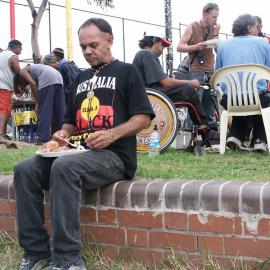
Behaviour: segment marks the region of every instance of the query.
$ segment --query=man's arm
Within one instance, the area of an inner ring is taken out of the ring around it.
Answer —
[[[188,25],[183,35],[178,44],[177,48],[177,52],[181,52],[186,53],[184,52],[191,53],[192,53],[196,51],[201,51],[205,49],[206,49],[207,46],[202,42],[196,43],[198,44],[190,45],[187,44],[191,38],[193,34],[192,25]]]
[[[61,144],[66,144],[66,142],[62,139],[66,139],[68,140],[70,136],[74,133],[75,129],[75,128],[76,127],[71,124],[63,124],[62,129],[54,133],[52,138],[57,141]]]
[[[36,101],[38,101],[37,91],[38,91],[36,82],[34,81],[29,72],[30,68],[30,66],[27,66],[20,71],[20,75],[28,82],[31,88],[31,90]]]
[[[180,80],[172,78],[166,77],[168,78],[163,79],[159,81],[160,85],[165,88],[169,88],[179,86],[189,85],[199,90],[201,86],[199,81],[197,80]]]
[[[87,144],[90,148],[98,149],[99,148],[105,148],[107,147],[116,140],[120,138],[129,136],[137,134],[140,131],[150,125],[151,121],[151,119],[150,115],[144,114],[139,114],[132,116],[127,122],[120,124],[120,125],[108,130],[103,130],[94,132],[90,137],[85,140]]]
[[[15,55],[11,57],[9,61],[9,64],[11,68],[14,72],[14,73],[18,73],[21,69],[19,64],[19,60],[17,55]]]

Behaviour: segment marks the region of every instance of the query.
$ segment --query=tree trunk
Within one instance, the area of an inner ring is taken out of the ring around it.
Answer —
[[[48,0],[42,0],[42,2],[37,13],[32,0],[27,0],[30,9],[32,14],[33,22],[31,25],[31,39],[32,51],[34,63],[40,63],[41,59],[40,51],[39,47],[38,36],[39,26],[43,15],[46,9],[47,3],[48,5]],[[93,0],[97,5],[103,8],[104,7],[113,7],[113,0]],[[91,4],[91,0],[87,0],[89,4],[90,2]]]
[[[31,25],[31,39],[32,51],[34,63],[40,63],[41,59],[40,51],[39,47],[38,36],[39,26],[43,15],[46,9],[46,8],[48,1],[49,0],[42,0],[42,2],[37,13],[34,6],[32,0],[27,0],[29,6],[32,14],[33,22]]]

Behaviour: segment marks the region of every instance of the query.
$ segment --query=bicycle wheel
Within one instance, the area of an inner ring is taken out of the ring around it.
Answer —
[[[150,126],[137,134],[137,152],[144,153],[149,152],[149,137],[153,129],[155,124],[157,124],[160,137],[160,151],[164,151],[165,149],[169,147],[176,137],[179,126],[178,115],[175,107],[171,100],[168,97],[158,90],[146,88],[147,94],[156,116],[152,121]]]

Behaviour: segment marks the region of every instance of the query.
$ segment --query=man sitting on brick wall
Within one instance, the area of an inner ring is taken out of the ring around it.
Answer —
[[[52,270],[60,269],[64,270],[73,269],[82,270],[86,269],[80,255],[82,244],[80,236],[80,210],[82,187],[86,189],[94,189],[120,180],[133,178],[136,168],[136,133],[148,126],[154,115],[151,105],[146,94],[143,81],[135,67],[114,59],[111,52],[111,47],[113,43],[113,35],[111,27],[106,20],[98,18],[91,18],[82,24],[78,32],[80,45],[86,61],[91,65],[91,69],[85,70],[76,78],[70,99],[62,129],[54,134],[53,139],[63,145],[65,139],[72,141],[83,141],[91,149],[75,155],[67,155],[56,158],[47,158],[37,155],[23,161],[15,167],[14,184],[16,192],[16,200],[19,242],[24,251],[24,256],[19,270],[41,269]],[[52,252],[49,245],[49,236],[44,226],[43,189],[50,190],[50,206],[53,231],[52,240]]]

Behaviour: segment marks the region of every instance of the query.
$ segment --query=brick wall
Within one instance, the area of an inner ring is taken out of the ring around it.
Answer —
[[[130,256],[144,262],[156,263],[168,255],[172,249],[177,253],[182,254],[195,264],[199,264],[200,254],[207,251],[221,264],[232,265],[236,257],[240,260],[252,265],[266,260],[270,255],[270,183],[264,183],[244,181],[166,180],[156,180],[122,181],[97,190],[83,192],[83,206],[81,210],[81,232],[86,239],[90,239],[101,248],[106,256],[114,257],[120,254],[124,256]],[[15,211],[15,196],[13,184],[13,176],[0,176],[0,229],[12,232],[16,231]],[[45,202],[46,215],[47,219],[46,226],[50,229],[48,204]]]

